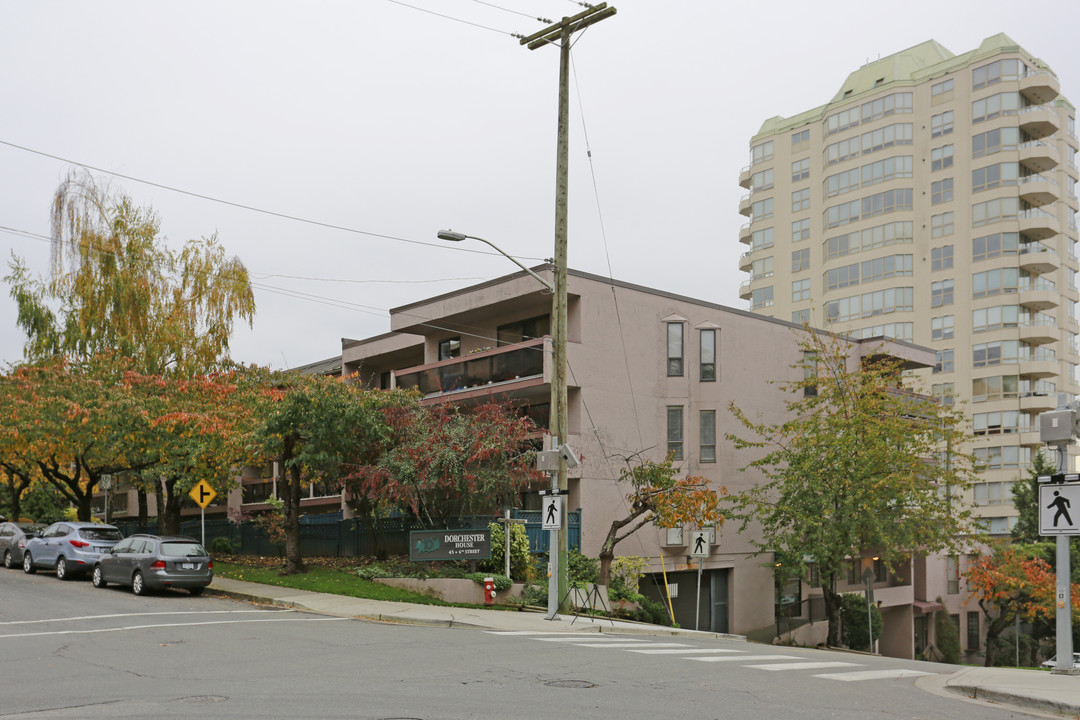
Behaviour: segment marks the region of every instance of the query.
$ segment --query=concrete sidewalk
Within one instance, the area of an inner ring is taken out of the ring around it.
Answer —
[[[620,633],[650,636],[712,637],[745,642],[745,637],[740,636],[680,629],[633,622],[568,615],[556,621],[547,620],[543,612],[438,606],[373,600],[299,590],[216,577],[209,591],[237,599],[341,617],[351,617],[384,622],[453,628],[469,628],[509,632],[589,632]],[[949,675],[939,676],[934,688],[976,699],[1012,706],[1016,708],[1080,718],[1080,676],[1053,675],[1049,671],[968,667]]]

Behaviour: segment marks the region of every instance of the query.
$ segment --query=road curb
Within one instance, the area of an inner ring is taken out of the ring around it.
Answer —
[[[987,701],[1019,708],[1026,708],[1046,712],[1050,712],[1070,717],[1080,717],[1080,704],[1076,704],[1035,697],[1025,694],[972,685],[952,685],[946,684],[944,689],[955,694],[960,694],[975,700]]]

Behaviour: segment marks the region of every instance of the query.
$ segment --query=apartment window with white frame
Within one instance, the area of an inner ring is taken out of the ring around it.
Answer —
[[[811,311],[808,309],[804,309],[800,310],[792,311],[792,322],[802,325],[809,324],[811,319]]]
[[[792,212],[798,212],[809,209],[810,205],[810,191],[808,187],[792,192]]]
[[[932,282],[931,307],[939,307],[953,304],[954,281],[950,279]]]
[[[752,193],[771,189],[774,185],[774,171],[772,167],[764,170],[754,173],[751,178],[750,192]]]
[[[949,78],[931,86],[931,104],[936,104],[947,101],[953,97],[954,85],[954,78]]]
[[[704,382],[712,382],[717,380],[717,367],[716,358],[717,352],[716,339],[717,333],[715,329],[702,329],[699,333],[699,381]]]
[[[804,279],[798,280],[792,282],[792,302],[798,302],[811,299],[811,285],[809,277]]]
[[[810,132],[808,128],[801,131],[795,133],[791,136],[792,140],[792,145],[796,146],[802,143],[808,142],[810,138]]]
[[[1019,127],[1006,127],[1004,128],[997,128],[972,136],[972,158],[977,158],[1003,151],[1010,151],[1018,149],[1021,140]]]
[[[973,251],[972,256],[973,261],[980,261],[1002,256],[1017,255],[1019,251],[1019,234],[1015,232],[1002,232],[974,238],[972,242]]]
[[[757,280],[772,277],[774,272],[774,259],[771,255],[770,257],[762,258],[755,260],[751,263],[751,280]]]
[[[670,377],[679,377],[683,376],[683,332],[684,327],[682,322],[667,322],[667,375]]]
[[[936,355],[935,364],[931,373],[935,374],[954,371],[954,366],[955,350],[950,348],[936,351]]]
[[[751,207],[750,223],[755,222],[772,217],[774,210],[774,203],[772,197],[754,202]]]
[[[763,288],[753,289],[751,296],[751,309],[755,310],[766,307],[771,307],[774,303],[774,289],[771,285]]]
[[[937,137],[952,133],[954,128],[954,111],[950,110],[943,113],[931,116],[931,137]]]
[[[1004,162],[972,170],[972,193],[978,192],[1002,186],[1014,186],[1018,184],[1019,178],[1019,164],[1015,162]]]
[[[810,218],[804,218],[792,222],[792,241],[797,242],[803,240],[809,239],[810,235]]]
[[[998,222],[1017,219],[1020,210],[1018,197],[1003,197],[972,205],[972,226],[977,227]]]
[[[936,341],[939,340],[950,339],[954,337],[954,315],[946,315],[932,318],[932,335],[931,339]]]
[[[810,158],[803,158],[803,159],[792,162],[792,181],[795,182],[809,178],[810,172]]]
[[[751,151],[752,166],[753,165],[773,159],[773,152],[774,144],[771,140],[753,147]]]
[[[935,205],[953,200],[953,178],[945,178],[941,180],[933,182],[931,186],[931,203]]]
[[[1005,92],[977,100],[972,102],[972,113],[971,120],[973,124],[993,119],[1003,115],[1015,115],[1023,104],[1019,92]]]
[[[774,229],[770,227],[752,231],[750,246],[752,251],[767,249],[774,245]]]
[[[948,168],[953,166],[954,154],[954,146],[951,144],[936,148],[931,149],[931,171],[937,171]]]
[[[810,248],[803,248],[792,252],[792,261],[791,268],[792,272],[799,272],[810,268]]]
[[[937,247],[931,249],[932,271],[936,271],[953,268],[954,254],[954,245],[946,245]]]
[[[951,555],[946,557],[947,563],[946,568],[947,594],[957,594],[960,592],[959,583],[960,578],[959,567],[959,558],[955,555]]]
[[[700,463],[716,463],[716,410],[701,410],[699,414],[700,439],[699,456]]]
[[[931,390],[931,394],[942,406],[950,407],[954,405],[955,399],[955,384],[952,382],[933,384]]]
[[[944,237],[953,234],[954,230],[954,215],[953,210],[931,217],[931,231],[932,238]]]
[[[682,460],[684,456],[683,451],[684,435],[683,406],[667,406],[667,445],[668,453],[675,460]]]

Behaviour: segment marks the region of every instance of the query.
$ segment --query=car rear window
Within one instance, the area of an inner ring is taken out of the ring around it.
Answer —
[[[81,537],[91,540],[102,541],[110,541],[114,542],[122,539],[122,534],[116,529],[92,528],[82,528],[79,533]]]
[[[196,557],[207,556],[207,552],[200,544],[189,542],[168,542],[161,545],[161,554],[168,557]]]

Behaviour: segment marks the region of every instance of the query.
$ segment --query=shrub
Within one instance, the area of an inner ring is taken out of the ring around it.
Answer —
[[[616,558],[612,561],[610,573],[609,595],[616,594],[612,599],[624,599],[636,602],[635,595],[640,595],[639,579],[648,566],[648,561],[643,557],[626,556]]]
[[[843,594],[841,602],[842,632],[842,641],[846,647],[857,650],[871,650],[868,634],[868,614],[866,598],[860,594]],[[880,638],[883,623],[880,611],[876,606],[871,606],[870,611],[870,622],[872,623],[874,640]]]
[[[504,591],[510,589],[513,583],[511,579],[501,574],[477,572],[466,575],[464,577],[482,585],[486,579],[490,577],[494,582],[496,591]]]
[[[585,557],[579,550],[571,549],[568,553],[568,585],[573,588],[584,589],[590,585],[599,582],[599,559]]]
[[[216,555],[233,555],[235,552],[232,542],[228,538],[220,536],[213,539],[210,544],[210,551]]]
[[[527,534],[523,525],[519,523],[512,523],[510,534],[510,576],[525,581],[533,579],[532,574],[533,562]],[[491,540],[491,558],[480,562],[479,566],[481,570],[492,573],[505,571],[505,535],[503,523],[492,522],[490,526]]]
[[[946,663],[955,664],[959,662],[961,654],[961,649],[959,632],[949,613],[943,609],[935,612],[935,632],[937,648],[942,655],[942,661]],[[940,597],[937,602],[942,602]]]

